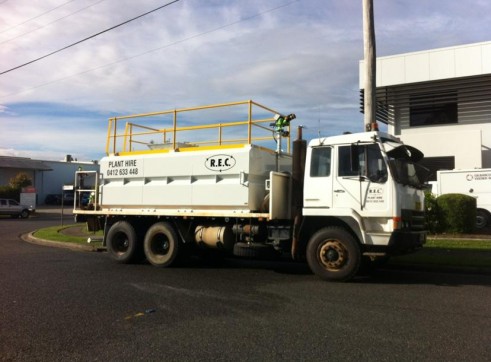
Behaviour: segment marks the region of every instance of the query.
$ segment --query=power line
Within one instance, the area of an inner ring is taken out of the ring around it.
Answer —
[[[53,21],[39,27],[30,31],[26,32],[12,38],[0,42],[0,45],[6,43],[24,36],[28,34],[32,33],[48,26],[59,21],[67,18],[85,10],[106,0],[100,0],[98,1],[78,10],[67,15],[59,18]]]
[[[42,13],[34,17],[24,21],[16,25],[6,29],[0,31],[0,34],[13,29],[27,23],[44,15],[49,13],[66,5],[72,2],[77,1],[75,0],[70,0],[56,7]],[[9,0],[5,0],[4,2],[7,1]]]
[[[117,25],[111,27],[81,40],[64,47],[45,55],[15,67],[9,69],[0,73],[2,75],[23,67],[43,59],[62,51],[72,47],[88,40],[96,37],[102,34],[115,29],[121,26],[129,23],[140,18],[156,11],[180,1],[181,0],[175,0],[154,9],[138,16],[130,19]]]

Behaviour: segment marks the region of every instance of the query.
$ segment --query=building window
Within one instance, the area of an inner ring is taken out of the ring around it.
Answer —
[[[419,164],[425,167],[429,170],[430,174],[428,181],[436,181],[436,172],[439,170],[453,170],[455,167],[455,156],[447,156],[445,157],[426,157],[419,161]]]
[[[410,126],[413,127],[433,125],[454,124],[458,122],[458,114],[457,91],[445,91],[447,92],[423,93],[410,95]]]
[[[320,147],[312,149],[311,164],[310,177],[325,177],[330,176],[331,162],[331,147]]]

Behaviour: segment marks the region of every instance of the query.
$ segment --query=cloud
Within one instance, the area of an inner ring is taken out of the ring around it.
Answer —
[[[91,159],[99,158],[104,152],[108,116],[155,111],[214,103],[252,99],[285,113],[297,113],[296,123],[308,125],[307,136],[312,137],[322,131],[323,135],[362,130],[362,117],[359,112],[358,61],[363,57],[361,1],[290,0],[252,1],[227,0],[181,1],[138,20],[30,65],[0,76],[0,148],[62,157],[67,153]],[[39,1],[18,0],[1,3],[0,16],[0,57],[0,72],[48,53],[164,4],[162,0],[135,1],[119,0],[73,2],[28,22],[24,22],[60,5],[56,0]],[[376,0],[375,5],[378,56],[487,40],[491,25],[481,14],[489,13],[491,6],[487,1],[471,0],[467,2],[391,0]]]

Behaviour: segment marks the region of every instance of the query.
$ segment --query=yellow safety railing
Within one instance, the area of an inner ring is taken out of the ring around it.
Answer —
[[[266,148],[274,139],[274,128],[269,125],[274,121],[274,116],[281,113],[259,104],[251,100],[244,101],[170,110],[166,111],[114,117],[109,119],[106,146],[106,154],[116,154],[158,152],[198,149],[195,147],[232,147],[238,144],[266,144]],[[231,120],[196,125],[192,124],[206,122],[200,119],[210,120],[210,115],[203,117],[203,112],[219,110],[228,107],[236,107],[224,117]],[[290,137],[288,132],[288,136],[284,138],[288,153],[290,151]],[[200,118],[190,118],[183,114],[192,112]],[[246,108],[245,112],[237,109],[241,106]]]

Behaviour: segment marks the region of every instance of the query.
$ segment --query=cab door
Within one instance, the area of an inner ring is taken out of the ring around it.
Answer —
[[[319,146],[317,147],[312,147],[309,153],[306,161],[308,166],[304,181],[304,207],[309,208],[332,208],[332,187],[333,183],[332,174],[332,147]]]
[[[386,163],[383,157],[378,144],[355,145],[339,146],[337,152],[338,167],[335,171],[335,175],[333,183],[333,206],[336,208],[349,208],[357,211],[362,215],[375,215],[379,212],[385,215],[389,207],[389,192],[388,173]]]

